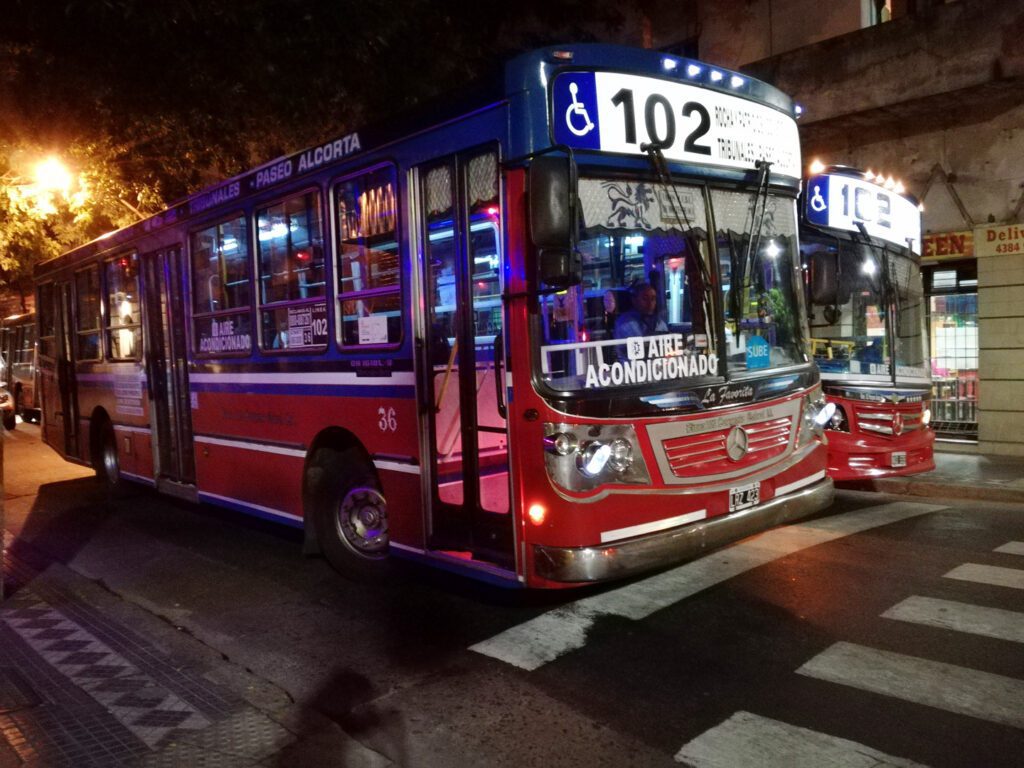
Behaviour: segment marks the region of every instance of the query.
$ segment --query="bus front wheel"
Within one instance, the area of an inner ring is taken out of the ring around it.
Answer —
[[[321,489],[318,494],[314,511],[317,540],[323,553],[331,565],[343,574],[358,578],[383,576],[388,568],[388,517],[387,504],[372,466],[367,458],[354,448],[341,451],[320,448],[315,462],[320,472]]]

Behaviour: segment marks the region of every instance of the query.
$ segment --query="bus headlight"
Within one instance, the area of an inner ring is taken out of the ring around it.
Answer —
[[[801,447],[816,438],[825,442],[824,433],[825,426],[829,423],[834,413],[836,406],[823,400],[818,391],[807,395],[804,399],[797,447]]]
[[[544,442],[547,474],[555,484],[569,491],[587,491],[606,484],[650,485],[650,477],[640,451],[635,430],[631,425],[588,425],[546,424]]]
[[[608,463],[612,450],[609,444],[594,441],[586,444],[584,448],[577,455],[576,462],[578,470],[589,478],[599,477]]]
[[[566,456],[575,453],[578,447],[578,440],[575,434],[568,432],[557,432],[545,436],[545,446],[547,450],[561,456]]]
[[[633,462],[633,452],[632,445],[625,439],[619,438],[612,441],[610,445],[610,450],[609,463],[612,469],[620,473],[627,471]]]
[[[831,417],[826,425],[826,429],[833,431],[849,432],[849,423],[843,408],[837,405]]]

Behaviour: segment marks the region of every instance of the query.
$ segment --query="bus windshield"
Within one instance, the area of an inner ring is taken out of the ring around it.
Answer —
[[[896,376],[897,382],[918,379],[930,379],[930,361],[927,353],[924,333],[925,317],[925,302],[919,264],[904,252],[896,253],[889,249],[888,260],[891,286],[895,299],[895,325],[894,329]]]
[[[582,284],[541,297],[541,378],[549,388],[565,393],[630,387],[657,392],[720,381],[729,375],[802,363],[795,263],[796,210],[791,199],[745,191],[710,190],[686,184],[662,184],[606,179],[581,179],[579,191],[584,231],[579,244],[583,270]],[[712,231],[719,264],[714,264],[708,231]],[[720,308],[724,308],[724,338],[721,329]]]
[[[926,379],[928,375],[923,334],[924,304],[919,265],[906,253],[869,244],[831,238],[804,237],[803,248],[812,272],[810,294],[811,335],[815,361],[825,376],[892,381],[894,358],[896,380]],[[891,317],[893,326],[891,336],[886,329]]]

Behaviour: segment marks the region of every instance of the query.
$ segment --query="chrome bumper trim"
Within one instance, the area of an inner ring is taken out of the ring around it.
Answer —
[[[600,546],[573,548],[564,548],[534,545],[534,567],[537,575],[548,580],[567,583],[594,582],[620,578],[692,558],[704,552],[778,525],[807,517],[829,506],[834,498],[833,480],[828,477],[814,485],[771,500],[754,508],[634,539]]]

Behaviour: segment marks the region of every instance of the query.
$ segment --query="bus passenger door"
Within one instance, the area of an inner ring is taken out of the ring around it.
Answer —
[[[48,430],[47,442],[56,447],[62,444],[64,456],[81,458],[78,437],[78,423],[77,382],[75,374],[75,341],[72,282],[58,282],[55,287],[54,299],[56,348],[55,353],[55,375],[58,397],[52,400],[53,418],[49,423],[62,434],[60,439]]]
[[[504,381],[503,308],[501,298],[502,230],[497,150],[492,149],[463,153],[418,169],[416,189],[424,308],[420,387],[426,441],[425,471],[429,488],[429,548],[510,568],[514,567],[513,525],[511,516],[507,427],[504,412]]]
[[[162,483],[171,491],[176,484],[195,485],[194,449],[188,375],[182,281],[183,277],[182,253],[180,247],[142,255],[145,308],[145,364],[149,391],[154,445],[155,473],[158,486]]]

